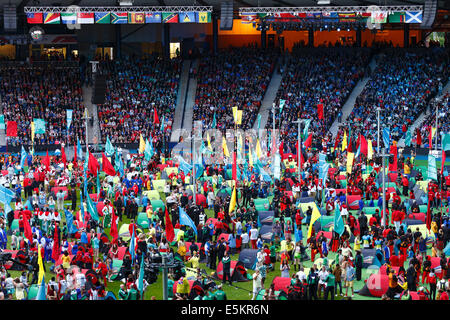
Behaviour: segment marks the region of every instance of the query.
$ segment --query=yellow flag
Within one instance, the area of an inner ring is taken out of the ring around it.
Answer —
[[[146,145],[144,140],[142,136],[142,133],[140,136],[139,150],[139,154],[143,154],[145,150]]]
[[[342,142],[342,146],[341,151],[344,152],[342,151],[346,150],[347,146],[347,135],[345,130],[344,132],[344,136]]]
[[[262,152],[259,138],[257,139],[256,152],[258,159],[261,159],[262,155]]]
[[[237,113],[238,109],[236,105],[235,107],[232,107],[233,117],[235,124],[237,121]]]
[[[432,129],[431,132],[432,138],[433,138],[437,130],[437,128],[435,127],[430,128]]]
[[[307,239],[309,239],[311,236],[312,231],[312,227],[317,220],[322,216],[314,203],[314,206],[310,222],[310,226],[309,224]]]
[[[349,173],[349,175],[352,171],[352,167],[355,154],[351,152],[348,152],[347,157],[347,163],[346,165],[347,169],[347,173]]]
[[[43,278],[45,274],[42,257],[41,252],[41,245],[39,245],[38,248],[38,264],[39,268],[38,275],[38,281],[39,285],[41,283]]]
[[[370,161],[373,157],[373,155],[374,151],[373,153],[372,141],[370,140],[368,140],[368,158]]]
[[[207,145],[208,149],[212,152],[213,151],[210,140],[209,134],[207,132]]]
[[[226,157],[230,157],[230,156],[227,146],[225,137],[223,137],[223,140],[222,145],[224,154]]]
[[[31,122],[31,138],[33,143],[34,143],[35,133],[35,127],[34,122]]]
[[[237,112],[237,116],[236,123],[237,125],[241,125],[242,123],[242,118],[243,112],[242,110],[238,110]]]
[[[230,203],[229,208],[229,214],[230,214],[234,211],[236,204],[236,186],[234,186],[232,194]]]

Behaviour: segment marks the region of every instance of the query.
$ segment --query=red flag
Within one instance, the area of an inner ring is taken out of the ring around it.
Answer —
[[[431,214],[430,201],[428,201],[427,209],[426,224],[427,229],[430,230],[431,228]]]
[[[397,172],[397,171],[398,151],[396,146],[395,145],[391,145],[390,148],[390,154],[392,154],[394,156],[393,163],[389,163],[389,171]]]
[[[65,151],[63,146],[61,146],[61,157],[63,164],[64,162],[64,167],[66,166],[66,162],[67,162]]]
[[[6,135],[10,137],[17,137],[17,122],[15,121],[9,121],[8,120],[7,125]]]
[[[166,238],[168,242],[173,242],[175,235],[172,223],[171,221],[166,206],[165,211],[165,223],[166,227],[165,231],[166,235]]]
[[[296,158],[298,163],[298,156],[300,152],[300,167],[301,169],[304,162],[303,154],[302,153],[300,149],[299,151],[298,142],[297,140],[296,144],[297,156]]]
[[[279,147],[279,153],[281,157],[281,159],[283,159],[284,151],[284,146],[283,141],[282,141]]]
[[[432,147],[432,128],[433,127],[429,126],[429,149],[433,148]]]
[[[97,173],[99,168],[99,164],[96,158],[89,152],[88,167],[89,171],[95,176],[97,176]]]
[[[442,152],[441,167],[441,175],[443,175],[444,163],[445,165],[446,158],[445,151],[443,148]]]
[[[104,153],[102,151],[102,166],[103,170],[107,175],[114,176],[116,175],[116,171],[114,169],[112,165]]]
[[[336,151],[338,146],[340,135],[338,130],[338,132],[335,140],[334,149]]]
[[[347,152],[353,152],[352,145],[351,137],[349,134],[348,139]]]
[[[117,219],[117,217],[115,214],[115,212],[113,208],[112,216],[110,232],[110,234],[112,237],[112,243],[117,243],[118,239]]]
[[[154,124],[158,124],[160,123],[159,118],[155,107],[154,110]]]
[[[30,241],[31,244],[33,241],[33,236],[32,231],[30,226],[29,221],[25,214],[22,214],[22,217],[24,229],[24,233],[25,237]]]
[[[312,133],[310,133],[304,143],[305,148],[307,148],[311,147],[312,143]]]
[[[43,163],[46,169],[46,171],[48,171],[50,167],[50,160],[48,152],[48,149],[45,158],[44,156],[44,161]]]
[[[56,261],[55,262],[57,261],[60,255],[60,241],[58,235],[58,228],[59,227],[55,226],[54,235],[53,247],[52,252],[52,259]]]
[[[420,130],[418,127],[416,131],[417,133],[417,138],[416,142],[418,147],[420,147],[422,143],[422,139]]]
[[[77,147],[78,146],[74,145],[74,156],[73,163],[74,167],[77,167]]]
[[[324,118],[324,108],[323,103],[321,103],[317,105],[318,113],[318,119],[323,120]]]
[[[364,136],[362,135],[360,135],[360,152],[366,156],[367,158],[368,152],[368,143]]]
[[[232,174],[232,179],[235,181],[237,181],[237,172],[236,155],[236,151],[234,151],[233,153],[233,157]]]

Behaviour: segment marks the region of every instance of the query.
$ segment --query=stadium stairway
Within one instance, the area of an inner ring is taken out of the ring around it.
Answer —
[[[98,118],[97,106],[92,103],[93,91],[94,91],[92,86],[87,86],[85,84],[82,88],[83,96],[83,101],[88,110],[88,115],[90,119],[92,116],[94,121],[88,121],[88,144],[95,144],[99,143],[100,139],[100,132]]]
[[[172,127],[171,142],[178,142],[180,135],[180,129],[182,129],[183,119],[183,112],[185,109],[186,93],[190,79],[189,78],[189,72],[192,62],[191,60],[184,60],[183,62],[181,75],[180,78],[180,82],[178,90],[176,107],[175,111],[174,120]]]
[[[197,81],[196,77],[190,77],[188,83],[185,104],[183,115],[183,119],[182,121],[181,128],[185,130],[190,134],[192,130],[193,126],[193,109],[195,104],[195,100],[197,87]],[[195,70],[198,66],[198,60],[193,60],[191,67]],[[175,141],[178,142],[178,139]]]
[[[268,118],[270,114],[270,111],[274,102],[282,79],[282,75],[278,71],[278,67],[280,62],[280,58],[276,64],[274,68],[274,73],[273,71],[272,77],[268,86],[261,105],[259,113],[261,116],[261,126],[260,128],[264,129],[268,121]],[[258,122],[259,121],[255,121],[253,128],[255,130],[257,130]]]
[[[415,121],[410,128],[411,130],[411,132],[416,132],[415,131],[418,127],[424,120],[427,114],[426,112],[422,112],[418,118]],[[450,92],[450,80],[445,87],[443,89],[441,94],[436,97],[441,97],[445,95],[448,92]],[[405,139],[403,138],[399,140],[398,145],[399,148],[405,147]]]
[[[358,82],[345,103],[342,108],[342,122],[345,122],[348,117],[352,111],[357,97],[358,97],[364,88],[367,83],[370,79],[370,77],[365,77]],[[339,126],[339,122],[337,118],[332,125],[329,130],[333,137],[336,136]],[[373,72],[376,67],[376,63],[378,55],[374,55],[371,60],[369,67]]]

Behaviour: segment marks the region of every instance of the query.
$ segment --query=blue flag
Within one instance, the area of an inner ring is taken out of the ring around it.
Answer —
[[[22,145],[21,152],[21,156],[20,165],[22,170],[23,170],[24,164],[27,157],[27,153]]]
[[[437,173],[436,162],[436,158],[431,154],[429,154],[428,157],[428,179],[436,180],[437,182]]]
[[[77,139],[77,158],[81,160],[82,158],[83,160],[83,154],[81,146],[79,139]]]
[[[133,225],[132,231],[130,245],[130,252],[132,260],[133,265],[135,261],[135,232],[134,227]]]
[[[342,235],[343,234],[345,230],[345,226],[339,209],[338,206],[336,206],[334,220],[334,228],[333,230],[340,235]]]
[[[65,111],[67,111],[66,115],[67,117],[66,121],[67,123],[67,130],[68,132],[72,121],[72,117],[73,111],[72,109],[68,109]]]
[[[73,223],[73,214],[69,211],[66,208],[64,211],[66,219],[67,226],[68,228],[68,232],[69,234],[73,234],[77,232],[78,230],[78,229]]]
[[[272,180],[269,174],[261,167],[260,169],[260,173],[262,177],[265,182],[269,182],[269,184]]]
[[[36,298],[36,300],[46,300],[46,292],[45,275],[42,279],[41,284],[40,284]]]
[[[144,284],[143,282],[144,278],[144,273],[145,275],[144,268],[144,257],[143,254],[141,260],[140,264],[140,268],[138,282],[137,286],[139,291],[140,291],[141,297],[143,296]]]
[[[185,173],[186,174],[190,173],[190,172],[192,169],[192,165],[191,165],[185,161],[183,157],[179,156],[178,155],[179,165],[179,169]]]
[[[384,145],[387,150],[390,146],[390,129],[385,127],[384,129],[383,127],[383,133],[382,131]]]
[[[197,229],[194,222],[193,221],[181,207],[179,207],[179,221],[180,225],[183,225],[191,227],[196,235],[197,235]]]
[[[80,213],[81,219],[84,225],[84,209],[83,198],[83,194],[84,193],[80,192]]]

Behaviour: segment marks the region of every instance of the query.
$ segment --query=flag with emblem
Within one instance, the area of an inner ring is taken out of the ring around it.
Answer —
[[[405,21],[405,13],[403,12],[394,12],[390,14],[389,14],[388,18],[388,22],[391,23],[404,23]]]
[[[199,23],[210,23],[211,21],[211,12],[197,12],[197,17],[196,21]]]
[[[178,13],[164,12],[162,14],[162,19],[163,23],[177,23],[179,22],[179,18]]]
[[[136,12],[132,12],[128,13],[128,23],[131,24],[144,24],[145,22],[145,13],[141,12],[142,13]]]
[[[145,23],[161,23],[161,13],[159,12],[149,12],[145,13]]]

